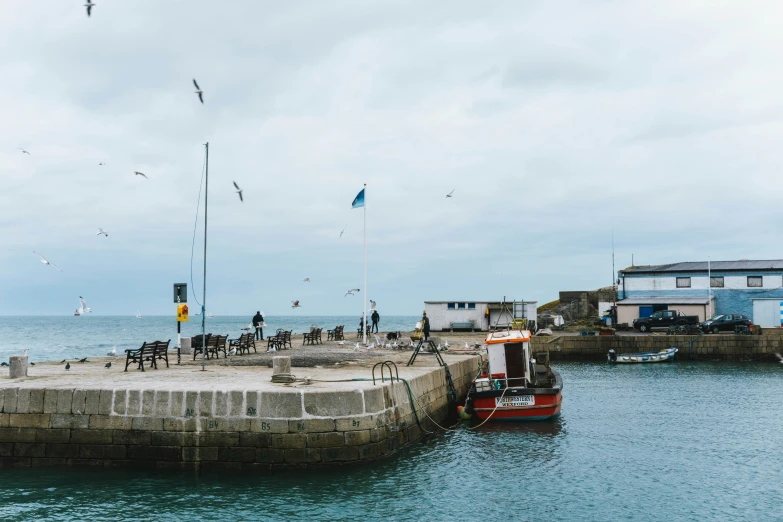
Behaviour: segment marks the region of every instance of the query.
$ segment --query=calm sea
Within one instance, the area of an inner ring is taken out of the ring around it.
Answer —
[[[783,365],[767,363],[679,363],[620,367],[588,363],[559,364],[565,382],[563,415],[555,422],[483,427],[474,431],[462,428],[415,445],[394,457],[373,464],[316,471],[265,474],[200,476],[178,473],[105,470],[41,469],[0,470],[0,520],[326,520],[377,521],[398,520],[580,521],[781,520],[783,492],[783,414]]]
[[[0,360],[7,361],[9,356],[20,354],[27,348],[30,361],[58,360],[68,358],[105,355],[115,346],[120,354],[124,349],[137,348],[145,341],[173,339],[172,346],[176,345],[177,325],[175,318],[158,316],[141,318],[117,316],[90,316],[23,317],[0,317]],[[309,330],[311,325],[331,329],[338,325],[345,325],[346,332],[355,332],[359,326],[360,316],[266,316],[264,334],[273,333],[279,328],[299,333]],[[206,331],[235,338],[244,333],[241,329],[250,325],[252,317],[216,316],[206,319]],[[379,325],[382,331],[412,331],[418,317],[382,316]],[[191,316],[189,322],[182,324],[182,337],[201,333],[201,316]]]

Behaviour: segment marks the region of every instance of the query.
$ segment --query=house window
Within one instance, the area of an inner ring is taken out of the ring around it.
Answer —
[[[724,286],[724,277],[722,276],[711,276],[710,279],[710,286],[714,288],[723,288]]]
[[[762,276],[748,276],[747,279],[747,287],[763,287],[763,281]]]
[[[465,309],[465,303],[458,303],[458,309]]]
[[[456,303],[447,303],[447,308],[451,310],[455,309],[456,307]]]
[[[468,309],[474,310],[476,308],[476,304],[474,303],[468,303],[467,306]]]
[[[679,288],[690,288],[691,286],[691,278],[689,277],[677,277],[676,280],[676,287]]]

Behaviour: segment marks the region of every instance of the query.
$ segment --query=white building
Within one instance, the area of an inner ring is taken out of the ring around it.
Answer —
[[[487,331],[489,325],[510,325],[513,319],[527,319],[528,328],[533,328],[537,319],[537,302],[531,301],[508,302],[504,303],[496,301],[428,301],[424,303],[432,331],[470,330]]]

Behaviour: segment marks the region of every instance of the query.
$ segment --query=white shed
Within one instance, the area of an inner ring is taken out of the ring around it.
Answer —
[[[424,303],[425,309],[430,321],[430,327],[432,331],[450,331],[454,329],[474,329],[478,331],[487,331],[489,325],[499,324],[503,325],[510,324],[513,319],[526,318],[530,327],[532,321],[537,321],[537,302],[533,301],[508,302],[504,303],[496,301],[458,301],[428,301]]]

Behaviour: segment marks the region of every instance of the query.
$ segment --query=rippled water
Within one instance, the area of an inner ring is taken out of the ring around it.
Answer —
[[[0,360],[7,361],[9,356],[20,354],[28,348],[30,361],[57,360],[67,358],[104,355],[115,346],[120,354],[124,349],[139,348],[144,341],[172,339],[175,347],[177,335],[177,324],[175,317],[148,317],[96,316],[89,315],[80,317],[69,316],[41,317],[0,317]],[[338,325],[345,325],[346,338],[352,338],[359,326],[360,315],[355,317],[349,316],[268,316],[264,319],[268,326],[264,330],[264,335],[279,328],[299,333],[309,330],[310,325],[316,325],[326,329],[331,329]],[[206,331],[235,338],[244,332],[240,329],[251,324],[251,317],[216,316],[206,320]],[[382,331],[411,331],[415,325],[418,317],[392,316],[382,316],[379,324]],[[182,336],[192,336],[201,332],[201,316],[191,316],[190,321],[182,324]]]
[[[329,520],[641,520],[780,520],[783,495],[783,408],[783,364],[682,363],[619,367],[596,364],[572,363],[559,365],[565,381],[563,414],[557,421],[524,425],[502,425],[438,435],[391,458],[368,465],[302,472],[211,476],[175,473],[88,469],[0,470],[0,519],[7,520]]]

